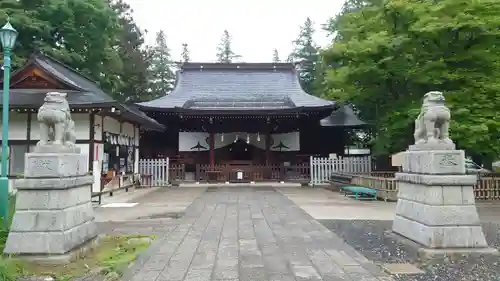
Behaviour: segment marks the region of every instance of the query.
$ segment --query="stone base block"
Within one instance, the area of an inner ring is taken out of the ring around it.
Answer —
[[[458,261],[468,257],[476,257],[478,258],[482,256],[492,256],[490,255],[498,256],[499,254],[498,250],[493,248],[466,248],[444,249],[440,249],[420,248],[418,251],[418,256],[420,260],[445,260]]]
[[[396,214],[398,215],[425,225],[432,226],[451,226],[462,225],[473,226],[480,225],[480,220],[475,205],[442,205],[438,206],[425,204],[400,198],[397,203],[396,210]]]
[[[465,155],[463,150],[436,150],[434,151],[408,151],[404,152],[402,170],[406,173],[426,174],[435,175],[450,175],[465,174]]]
[[[404,245],[410,249],[414,249],[417,253],[419,261],[425,264],[430,263],[447,263],[451,261],[459,261],[469,257],[478,258],[492,255],[496,256],[500,255],[497,249],[491,248],[451,248],[441,249],[422,247],[422,245],[401,235],[394,232],[386,233],[399,242]]]
[[[72,250],[84,244],[97,236],[97,228],[94,220],[92,220],[65,231],[37,232],[21,232],[11,231],[8,236],[7,242],[4,251],[5,254],[23,255],[57,255],[66,254]]]
[[[91,201],[91,185],[84,185],[65,189],[45,189],[37,190],[19,189],[16,196],[16,212],[20,210],[57,210],[64,209],[89,202]]]
[[[428,248],[438,249],[443,248],[460,248],[465,249],[484,248],[488,248],[488,247],[481,225],[473,226],[469,225],[463,226],[429,226],[413,220],[408,219],[399,215],[396,215],[393,222],[393,231],[402,236],[418,243]]]
[[[417,184],[405,182],[398,182],[398,198],[418,202],[429,205],[475,205],[475,200],[473,186],[434,186]]]
[[[16,179],[14,183],[17,190],[55,190],[53,191],[68,189],[82,186],[86,186],[89,188],[94,182],[93,176],[89,175],[84,175],[86,176],[81,176],[65,178],[28,178]]]
[[[61,178],[83,176],[87,174],[88,170],[88,160],[86,155],[74,153],[27,153],[25,156],[25,178]]]
[[[404,173],[395,173],[395,180],[402,182],[411,183],[429,186],[441,185],[442,186],[466,186],[464,185],[472,186],[477,184],[477,175],[432,175],[426,174]]]
[[[439,150],[456,150],[456,146],[453,142],[449,143],[441,141],[436,141],[438,142],[430,142],[418,144],[410,145],[408,150],[413,151],[420,151]]]
[[[81,149],[78,147],[74,145],[67,145],[59,144],[49,143],[44,145],[40,144],[37,144],[34,148],[34,152],[37,153],[81,153]]]
[[[93,238],[76,248],[64,254],[49,254],[51,255],[43,254],[14,254],[11,256],[18,258],[29,261],[36,262],[37,264],[54,265],[67,264],[73,261],[83,258],[90,251],[95,248],[99,246],[105,236],[101,235]]]
[[[89,200],[88,202],[67,208],[55,210],[17,210],[13,218],[11,226],[11,231],[18,232],[49,232],[60,231],[60,232],[72,229],[72,228],[94,219],[94,212],[92,204]]]

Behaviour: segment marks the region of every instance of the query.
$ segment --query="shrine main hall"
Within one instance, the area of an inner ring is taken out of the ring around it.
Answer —
[[[350,107],[307,94],[300,86],[298,72],[293,63],[184,63],[177,72],[175,85],[172,91],[164,96],[150,101],[138,103],[139,108],[159,123],[167,127],[165,131],[146,131],[141,134],[141,158],[169,158],[171,164],[182,164],[185,168],[185,172],[195,174],[200,178],[209,177],[205,173],[216,172],[218,180],[228,180],[223,174],[225,169],[238,169],[248,173],[259,173],[258,179],[273,177],[273,167],[290,167],[309,163],[310,156],[344,155],[349,131],[367,125],[358,118]]]

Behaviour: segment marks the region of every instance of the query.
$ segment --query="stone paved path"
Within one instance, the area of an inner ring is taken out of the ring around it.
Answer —
[[[250,188],[239,187],[209,190],[194,201],[176,227],[169,228],[165,236],[157,239],[148,250],[125,274],[122,281],[205,281],[218,280],[235,281],[322,280],[326,281],[349,280],[356,281],[360,280],[373,281],[392,280],[375,265],[348,245],[340,238],[329,231],[282,194],[271,188]]]

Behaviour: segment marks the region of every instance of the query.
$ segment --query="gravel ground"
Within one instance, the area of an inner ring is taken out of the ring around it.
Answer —
[[[389,263],[411,263],[423,269],[426,273],[417,275],[401,275],[392,277],[398,281],[492,281],[500,280],[500,256],[471,257],[455,262],[448,261],[448,262],[428,264],[419,264],[417,258],[417,248],[408,243],[402,243],[391,233],[392,221],[358,221],[336,220],[319,220],[323,225],[340,236],[350,245],[369,259],[378,264]],[[484,223],[483,228],[489,245],[496,248],[500,248],[500,224],[494,223]]]

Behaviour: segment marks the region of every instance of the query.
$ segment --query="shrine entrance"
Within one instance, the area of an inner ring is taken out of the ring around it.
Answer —
[[[241,139],[238,139],[237,141],[232,144],[228,146],[230,159],[233,161],[252,161],[253,151],[255,147],[249,144],[245,141]]]

